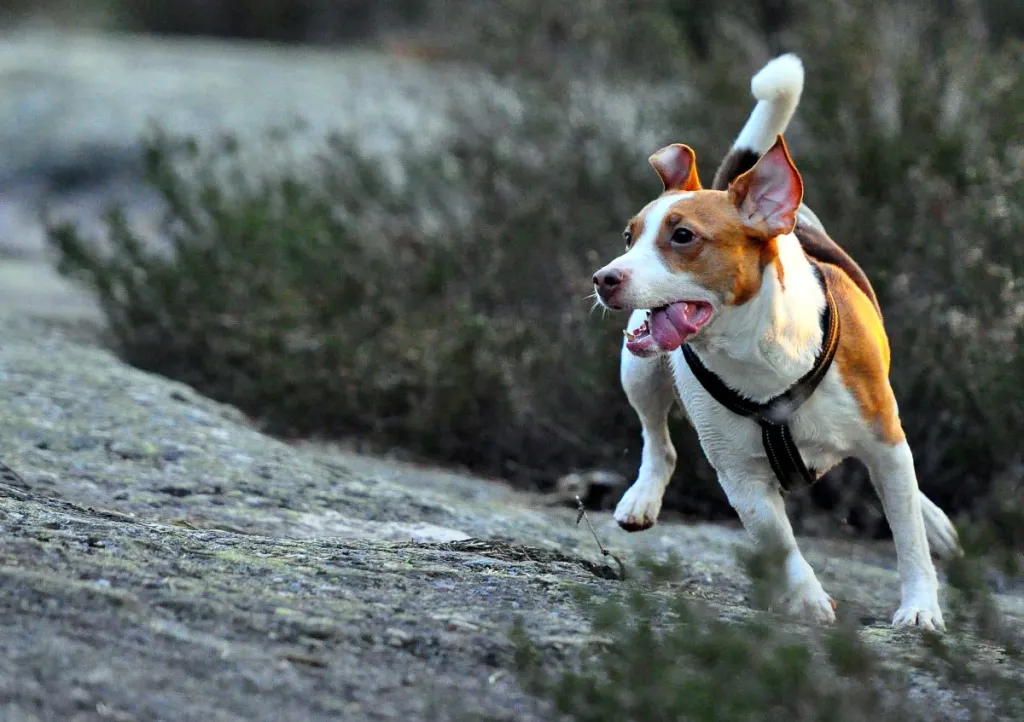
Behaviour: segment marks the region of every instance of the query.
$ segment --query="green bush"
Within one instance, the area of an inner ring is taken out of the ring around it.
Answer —
[[[618,319],[604,324],[591,311],[589,276],[599,263],[599,246],[657,184],[624,141],[614,145],[586,122],[564,129],[550,109],[508,127],[500,143],[467,125],[449,147],[428,158],[407,157],[404,185],[388,180],[378,163],[335,137],[313,170],[289,157],[286,134],[272,141],[274,168],[256,167],[230,137],[212,151],[194,142],[155,134],[150,140],[146,176],[168,203],[162,231],[170,241],[170,253],[150,251],[118,213],[110,215],[109,253],[82,238],[70,225],[52,229],[62,269],[96,289],[109,321],[114,343],[128,362],[184,381],[256,415],[276,434],[352,436],[527,481],[545,481],[570,467],[614,463],[635,439],[635,423],[616,386]],[[552,177],[547,165],[500,147],[520,148],[543,137],[546,158],[559,160],[561,171]],[[600,190],[615,167],[621,185],[610,199]],[[573,199],[572,213],[551,199]]]
[[[146,0],[107,0],[114,3],[123,24],[134,29],[157,33],[201,35],[292,42],[359,42],[376,36],[387,28],[406,29],[410,23],[418,21],[426,9],[427,0]]]
[[[597,598],[590,589],[582,588],[577,596],[591,626],[593,643],[573,654],[534,641],[519,620],[513,625],[510,636],[515,650],[510,664],[524,690],[549,702],[560,719],[582,722],[671,720],[733,722],[775,719],[850,722],[861,720],[903,722],[961,718],[951,707],[938,712],[931,703],[909,691],[915,686],[934,689],[968,708],[971,720],[1017,719],[1024,711],[1018,692],[1022,671],[1020,631],[1004,624],[982,577],[987,561],[973,554],[958,561],[950,575],[954,588],[954,609],[947,634],[907,635],[895,654],[882,655],[870,641],[872,635],[845,620],[830,628],[783,623],[778,617],[759,612],[726,620],[721,609],[689,595],[677,581],[680,559],[630,565],[631,580],[609,598]],[[767,600],[778,583],[782,557],[768,549],[746,554],[745,563],[754,582],[753,598]]]
[[[955,22],[923,12],[918,2],[791,2],[781,23],[749,22],[727,4],[697,29],[686,23],[686,2],[648,2],[633,16],[621,0],[605,0],[601,18],[576,17],[587,50],[613,59],[577,83],[578,65],[546,76],[503,69],[506,86],[519,92],[519,112],[474,99],[456,113],[456,133],[426,155],[402,153],[404,182],[398,184],[349,141],[333,137],[314,166],[288,157],[286,139],[259,150],[229,142],[207,149],[156,134],[150,141],[148,179],[166,199],[169,253],[153,250],[115,213],[104,245],[62,225],[51,229],[63,270],[95,288],[111,323],[113,341],[129,363],[183,380],[258,417],[275,433],[352,436],[541,486],[571,469],[602,466],[634,474],[640,445],[638,425],[617,383],[620,319],[591,312],[589,274],[619,251],[618,234],[625,220],[660,189],[645,157],[663,143],[681,140],[695,147],[706,178],[750,111],[749,76],[778,49],[793,49],[807,60],[807,88],[789,136],[811,206],[874,279],[893,345],[893,381],[926,492],[949,509],[973,509],[997,477],[1017,477],[1024,409],[1020,348],[1024,273],[1024,174],[1019,129],[1024,118],[1021,46],[984,41],[984,14]],[[675,419],[680,481],[667,498],[669,507],[706,514],[729,511],[690,429]],[[634,130],[619,128],[594,89],[649,96]],[[530,3],[509,3],[506,8],[523,32],[482,35],[498,51],[544,30],[528,24]],[[677,65],[685,76],[667,87],[664,70]],[[649,44],[605,41],[609,38],[652,38]],[[666,55],[653,70],[651,53]]]

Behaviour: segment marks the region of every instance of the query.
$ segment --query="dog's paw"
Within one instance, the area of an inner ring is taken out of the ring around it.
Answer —
[[[945,631],[945,624],[940,610],[937,604],[933,605],[921,606],[910,604],[905,604],[896,611],[892,621],[892,627],[914,627],[930,631]]]
[[[637,532],[651,528],[656,523],[662,503],[662,493],[652,484],[637,482],[627,490],[617,505],[613,516],[618,525],[627,532]]]
[[[789,591],[773,605],[773,610],[794,618],[821,624],[833,624],[836,620],[835,610],[837,604],[830,598],[816,579],[805,581]]]

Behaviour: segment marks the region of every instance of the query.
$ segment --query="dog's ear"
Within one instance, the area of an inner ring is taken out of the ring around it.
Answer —
[[[779,135],[775,143],[750,170],[736,178],[728,187],[728,195],[747,225],[763,233],[767,239],[793,232],[796,222],[796,215],[803,198],[803,185],[801,177],[792,160],[783,137]]]
[[[650,156],[649,161],[663,182],[665,191],[696,191],[702,188],[697,172],[695,152],[688,146],[676,143],[663,148]]]

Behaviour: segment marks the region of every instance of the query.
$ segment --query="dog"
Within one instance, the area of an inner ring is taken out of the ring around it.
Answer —
[[[803,182],[783,137],[803,91],[804,71],[799,57],[789,53],[773,59],[751,79],[755,107],[707,189],[701,186],[694,151],[684,144],[667,145],[648,159],[663,183],[663,192],[629,221],[624,232],[626,251],[595,273],[592,280],[599,303],[608,309],[631,311],[621,356],[621,384],[642,425],[643,448],[638,477],[617,504],[613,518],[628,532],[654,526],[677,459],[666,421],[675,402],[680,401],[729,501],[756,545],[783,549],[786,585],[772,609],[823,624],[835,621],[835,606],[799,549],[782,500],[782,481],[802,477],[811,483],[845,458],[856,457],[866,464],[892,530],[903,597],[891,624],[944,630],[932,553],[944,559],[961,553],[957,532],[945,513],[919,491],[912,452],[901,425],[896,398],[889,382],[890,350],[877,298],[865,273],[828,235],[819,219],[803,202]]]

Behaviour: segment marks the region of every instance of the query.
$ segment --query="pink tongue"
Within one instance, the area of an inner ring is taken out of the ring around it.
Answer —
[[[706,320],[706,309],[701,304],[678,302],[652,311],[650,322],[651,335],[663,351],[672,351],[682,345],[688,337],[695,333]]]

